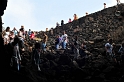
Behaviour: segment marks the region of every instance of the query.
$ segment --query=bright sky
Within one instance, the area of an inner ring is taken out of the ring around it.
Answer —
[[[18,29],[23,25],[24,26],[26,30],[31,29],[33,31],[45,31],[47,27],[48,29],[52,28],[55,28],[56,24],[56,22],[61,23],[61,20],[64,20],[64,23],[67,23],[69,18],[71,18],[73,21],[73,15],[76,14],[77,14],[78,18],[85,16],[85,13],[88,12],[89,14],[102,10],[104,8],[103,3],[106,3],[106,7],[110,7],[115,5],[117,4],[116,0],[8,0],[8,5],[6,11],[5,9],[5,14],[2,16],[3,20],[3,27],[7,28],[5,27],[9,26],[12,30],[14,26],[15,27]],[[124,3],[124,0],[119,0],[123,3]]]

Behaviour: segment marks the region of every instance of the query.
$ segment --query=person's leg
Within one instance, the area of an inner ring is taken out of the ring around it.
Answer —
[[[74,60],[77,59],[77,52],[76,54],[77,50],[76,47],[75,49],[74,47]]]
[[[75,48],[73,44],[71,46],[71,50],[74,55],[74,50]]]
[[[17,44],[16,48],[17,46],[17,51],[18,57],[21,63],[21,57],[19,49],[19,46]]]
[[[46,44],[44,43],[42,43],[42,47],[43,51],[46,51]]]
[[[62,44],[62,49],[64,49],[64,42],[62,42],[62,43],[61,46]]]
[[[80,54],[79,56],[79,50],[78,47],[76,53],[77,51],[77,56],[79,59]]]
[[[37,56],[38,54],[38,59],[37,63],[38,71],[41,71],[40,66],[40,52],[38,52]]]
[[[66,49],[66,42],[62,42],[62,48],[65,49]]]
[[[59,49],[59,44],[56,44],[56,49]]]

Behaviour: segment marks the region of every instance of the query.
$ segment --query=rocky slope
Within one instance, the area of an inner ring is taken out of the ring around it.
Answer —
[[[123,34],[124,34],[124,8],[124,4],[120,4],[120,5],[107,8],[97,12],[88,15],[80,18],[78,20],[74,21],[71,23],[64,24],[63,26],[57,27],[47,32],[46,32],[49,37],[48,44],[48,46],[53,45],[53,41],[56,35],[61,35],[62,31],[66,30],[66,32],[69,36],[69,40],[71,43],[73,35],[78,35],[79,37],[80,42],[85,41],[88,48],[89,53],[87,53],[89,57],[88,58],[88,59],[81,58],[78,60],[72,61],[72,54],[71,54],[68,49],[64,54],[63,52],[53,53],[48,52],[43,56],[41,58],[41,64],[40,62],[41,71],[37,71],[37,68],[33,65],[31,60],[27,61],[22,68],[20,72],[15,71],[12,69],[6,70],[3,75],[6,74],[5,77],[11,81],[19,81],[48,82],[75,82],[79,81],[88,82],[98,82],[96,81],[103,82],[123,82],[124,80],[124,65],[123,63],[119,64],[117,63],[113,60],[109,60],[105,57],[104,48],[104,44],[106,43],[107,39],[112,38],[117,47],[117,50],[120,46],[120,45],[124,40]],[[30,56],[31,54],[27,52]],[[120,11],[119,13],[116,11]],[[4,81],[6,80],[5,78]]]

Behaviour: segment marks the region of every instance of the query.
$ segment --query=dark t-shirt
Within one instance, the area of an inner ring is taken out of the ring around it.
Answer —
[[[55,44],[59,44],[61,39],[59,38],[58,37],[55,41]]]
[[[78,41],[76,39],[74,42],[74,45],[78,45]]]

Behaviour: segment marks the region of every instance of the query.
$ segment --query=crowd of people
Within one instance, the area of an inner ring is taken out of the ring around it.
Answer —
[[[8,44],[13,42],[15,37],[20,37],[18,38],[22,41],[21,46],[22,51],[24,51],[24,46],[25,46],[24,42],[30,40],[34,40],[34,38],[38,36],[36,36],[37,34],[37,32],[31,31],[31,30],[30,28],[27,32],[25,29],[23,25],[22,25],[20,29],[16,29],[14,26],[13,30],[10,30],[10,27],[7,27],[2,33],[2,37],[4,40],[4,45],[8,45]],[[75,55],[74,59],[78,59],[79,56],[84,56],[86,55],[85,51],[86,49],[86,45],[83,41],[82,44],[78,44],[78,36],[71,37],[73,38],[73,39],[72,43],[70,43],[68,38],[68,34],[64,31],[62,35],[63,36],[57,35],[56,37],[54,43],[55,41],[54,45],[55,43],[55,48],[56,50],[63,49],[67,49],[67,45],[70,44],[71,44],[70,47],[71,45],[71,50],[73,51]],[[112,39],[110,39],[108,43],[105,44],[106,56],[110,56],[108,57],[113,58],[115,57],[115,54],[113,48]],[[47,34],[44,32],[43,31],[42,40],[40,43],[40,46],[43,51],[46,51],[47,44],[48,38]],[[123,52],[124,54],[123,46],[123,42],[122,45],[118,52],[119,53],[121,53],[121,57],[123,60]],[[73,21],[78,20],[78,18],[77,14],[74,14],[73,17],[74,17]],[[64,25],[64,20],[61,20],[61,26]],[[71,18],[70,17],[68,23],[72,22]],[[120,4],[120,0],[117,0],[117,4]],[[57,27],[59,27],[59,23],[58,22],[56,23]],[[106,7],[106,3],[104,3],[104,8]],[[86,14],[87,15],[88,15],[87,11]]]
[[[73,21],[70,17],[68,20],[68,23],[70,23],[76,20],[78,20],[78,18],[77,14],[74,14],[73,17]],[[60,25],[57,21],[56,23],[56,27],[63,26],[65,24],[63,19],[62,21],[61,19],[61,21]]]
[[[120,62],[124,63],[124,43],[123,41],[120,47],[117,51],[116,53],[115,48],[115,42],[114,44],[112,39],[109,39],[107,43],[105,45],[106,57],[111,60],[114,59],[115,62],[120,64]]]
[[[77,14],[74,14],[73,17],[73,21],[70,17],[68,20],[68,24],[69,23],[78,19],[78,18]],[[61,21],[60,25],[57,21],[56,23],[56,27],[60,26],[61,24],[61,26],[64,25],[64,20],[61,20]],[[121,4],[120,0],[116,0],[117,4],[117,5]],[[105,3],[103,3],[104,7],[104,10],[106,8],[107,4]],[[88,12],[86,12],[86,17],[88,14]]]
[[[29,31],[26,31],[24,27],[25,26],[21,26],[21,28],[20,29],[16,29],[14,26],[13,30],[10,30],[10,27],[7,27],[2,33],[2,26],[1,28],[2,36],[4,43],[3,42],[4,46],[6,46],[12,43],[15,39],[17,36],[20,39],[22,47],[21,48],[22,51],[26,51],[24,50],[25,42],[26,41],[30,40],[34,40],[34,38],[38,36],[36,36],[37,34],[37,33],[33,31],[32,32],[30,28]],[[102,47],[105,47],[106,55],[107,58],[111,60],[112,59],[114,59],[116,63],[124,63],[124,43],[121,44],[121,46],[118,51],[119,56],[120,60],[117,59],[117,53],[115,53],[114,49],[114,45],[112,41],[112,39],[109,39],[107,43]],[[72,37],[73,39],[73,40],[70,46],[71,46],[71,49],[74,53],[74,60],[78,59],[80,57],[86,57],[86,54],[88,53],[85,52],[87,49],[86,43],[84,42],[83,41],[80,45],[78,42],[79,41],[78,36]],[[70,44],[68,37],[69,37],[67,33],[64,31],[62,35],[63,36],[58,35],[56,36],[55,41],[55,49],[57,50],[62,49],[66,50],[67,49],[67,45]],[[38,48],[42,47],[40,48],[44,51],[46,51],[47,43],[48,39],[49,39],[46,33],[44,32],[43,31],[42,40],[40,43],[40,46],[38,47],[37,48],[35,44],[35,49],[38,50]],[[74,14],[74,20],[77,20],[78,18],[76,14]],[[64,23],[63,19],[61,22],[61,25],[65,24]],[[117,4],[120,4],[120,0],[117,0]],[[68,20],[69,23],[73,21],[69,18],[69,22]],[[2,13],[0,12],[1,17],[3,15],[3,11]],[[2,20],[1,22],[1,27],[2,25]],[[58,26],[59,26],[58,22],[57,25]],[[35,64],[39,64],[38,62]],[[2,9],[5,10],[5,9],[6,8]],[[40,70],[40,68],[37,69]],[[17,46],[19,45],[14,45]],[[3,56],[2,58],[4,58]]]
[[[69,45],[69,46],[74,55],[74,60],[75,60],[81,57],[86,57],[86,53],[87,54],[85,51],[87,50],[86,43],[84,42],[83,41],[80,45],[79,42],[78,36],[71,37],[73,38],[73,41],[69,41],[68,37],[69,37],[67,33],[64,30],[63,33],[60,37],[60,35],[56,35],[56,37],[53,42],[54,42],[55,50],[59,50],[62,49],[66,50],[68,47],[68,43]],[[4,45],[6,45],[11,44],[14,40],[15,37],[18,37],[21,41],[21,51],[25,51],[24,49],[25,45],[25,41],[36,40],[33,38],[37,37],[37,32],[31,31],[31,30],[30,28],[27,32],[24,27],[25,26],[21,26],[21,28],[19,30],[14,27],[13,30],[10,30],[10,27],[8,27],[3,31],[2,36],[4,40]],[[118,54],[120,54],[120,59],[122,59],[118,61],[116,58],[117,54],[116,56],[117,52],[116,54],[114,50],[114,45],[112,39],[109,39],[107,43],[105,45],[106,57],[109,59],[114,59],[116,63],[117,61],[117,63],[120,62],[124,62],[124,43],[122,43],[122,45],[118,51]],[[35,47],[36,49],[40,49],[45,52],[47,51],[47,45],[48,39],[49,39],[47,34],[44,32],[40,35],[42,36],[41,40],[42,39],[39,43],[41,43],[38,45],[40,45],[39,47]],[[75,20],[77,20],[76,18]]]

